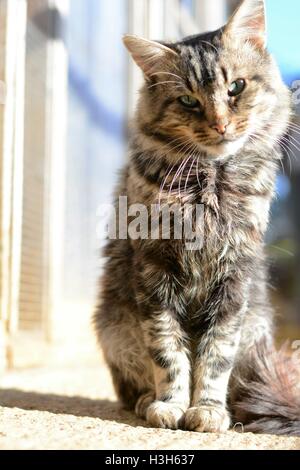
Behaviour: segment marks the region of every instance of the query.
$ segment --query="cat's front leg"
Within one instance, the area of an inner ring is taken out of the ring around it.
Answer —
[[[191,407],[187,411],[185,417],[185,429],[201,432],[224,432],[229,429],[231,422],[227,406],[228,386],[240,340],[242,319],[247,307],[247,283],[241,285],[234,280],[228,279],[225,283],[216,287],[208,300],[204,322],[205,328],[197,340],[196,354],[193,373],[193,394]]]
[[[166,310],[152,315],[151,318],[142,323],[142,327],[147,348],[152,361],[152,365],[155,385],[155,400],[148,407],[145,413],[147,421],[151,425],[155,427],[173,429],[178,429],[186,411],[190,404],[190,363],[188,350],[185,345],[184,334],[179,323],[176,319],[174,313],[170,310]]]

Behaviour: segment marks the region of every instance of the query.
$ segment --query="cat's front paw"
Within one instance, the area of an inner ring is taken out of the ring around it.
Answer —
[[[155,393],[153,392],[148,392],[142,395],[141,395],[136,404],[135,409],[136,416],[142,419],[146,419],[146,417],[147,411],[149,407],[155,400]]]
[[[179,429],[180,424],[184,416],[185,411],[184,407],[178,404],[172,403],[167,403],[160,401],[154,401],[148,408],[146,414],[146,419],[149,424],[154,427],[175,430]]]
[[[199,406],[190,408],[186,411],[184,422],[186,430],[201,432],[222,433],[227,431],[230,426],[230,418],[229,414],[226,409],[222,407],[210,406]]]

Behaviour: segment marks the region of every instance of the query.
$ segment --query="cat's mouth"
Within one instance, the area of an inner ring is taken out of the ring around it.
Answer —
[[[238,138],[228,137],[224,137],[226,136],[219,138],[218,141],[217,141],[211,145],[223,145],[227,143],[231,143],[235,142],[239,140]]]
[[[206,150],[209,156],[216,157],[225,157],[230,155],[234,155],[236,153],[242,148],[248,138],[244,135],[245,136],[234,137],[230,136],[223,136],[214,142],[213,142],[208,146],[206,146]]]

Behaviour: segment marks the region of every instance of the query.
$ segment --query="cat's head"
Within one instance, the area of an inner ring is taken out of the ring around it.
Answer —
[[[245,145],[251,143],[266,143],[270,136],[276,140],[285,130],[289,114],[289,93],[282,81],[277,66],[266,48],[266,21],[264,0],[244,0],[225,27],[215,32],[194,36],[177,43],[168,44],[150,41],[133,36],[125,36],[124,41],[133,58],[144,73],[145,81],[138,109],[137,121],[139,129],[152,143],[183,152],[197,149],[209,158],[224,157],[235,154]]]

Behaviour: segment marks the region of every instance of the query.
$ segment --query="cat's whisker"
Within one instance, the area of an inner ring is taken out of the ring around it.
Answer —
[[[287,124],[290,126],[294,127],[298,129],[300,129],[300,125],[295,122],[296,121],[289,119],[291,120],[288,120]],[[278,118],[274,118],[277,120],[278,120]],[[299,116],[298,117],[299,119]]]
[[[289,121],[288,119],[288,124],[298,129],[299,131],[300,129],[300,125],[295,122],[295,120],[290,119]],[[297,123],[299,119],[299,116],[296,114],[293,116],[297,119]]]
[[[177,78],[183,83],[184,83],[183,79],[179,75],[173,74],[175,73],[166,72],[160,71],[162,72],[156,72],[151,74],[150,76],[163,75],[169,75]]]
[[[272,136],[268,136],[267,134],[263,134],[258,131],[253,134],[252,134],[254,138],[263,144],[269,147],[271,151],[271,149],[275,146],[273,145],[276,144],[280,145],[280,141]]]
[[[298,126],[294,127],[290,122],[288,125],[287,123],[287,127],[288,133],[292,132],[296,134],[296,135],[300,135],[300,127]],[[275,120],[275,122],[277,122],[281,124],[280,122]]]
[[[300,126],[290,121],[287,124],[287,129],[288,129],[294,132],[295,134],[300,135]],[[273,122],[277,123],[282,124],[282,121],[276,118],[272,118]]]
[[[288,128],[288,134],[289,136],[293,135],[291,136],[297,136],[295,137],[294,137],[298,144],[300,143],[300,131],[298,131],[292,128]]]
[[[174,168],[176,165],[176,163],[174,163],[170,170],[170,167],[172,164],[169,165],[167,172],[167,174],[162,183],[160,188],[159,195],[158,204],[160,208],[161,202],[161,201],[165,184],[166,184],[168,178],[172,172]]]
[[[180,153],[180,149],[182,146],[184,150],[185,146],[189,144],[190,143],[192,143],[192,139],[184,140],[183,142],[180,138],[181,142],[178,145],[171,147],[170,148],[166,155],[169,155],[176,150],[178,151],[176,153],[177,155],[179,151]]]
[[[181,136],[177,138],[172,140],[161,147],[160,148],[160,152],[162,152],[166,149],[169,149],[169,152],[165,153],[165,155],[168,155],[182,144],[184,144],[188,141]],[[177,142],[178,142],[179,140],[179,142],[178,146],[173,147],[171,146]],[[191,140],[190,138],[189,140]]]
[[[168,155],[173,152],[176,148],[180,149],[176,152],[176,156],[177,155],[183,152],[184,155],[185,153],[185,149],[186,147],[188,151],[189,146],[191,145],[193,141],[192,138],[189,139],[172,148],[166,155]],[[163,182],[160,191],[160,201],[161,199],[163,190],[168,178],[170,175],[175,166],[178,164],[178,160],[172,167],[169,171],[171,164],[169,166],[167,172],[168,170],[168,173]],[[179,139],[174,139],[177,140]],[[170,196],[170,191],[169,194]]]
[[[288,152],[291,152],[295,159],[296,161],[297,159],[297,157],[295,153],[291,147],[292,145],[299,153],[300,149],[299,146],[292,142],[291,137],[293,137],[289,135],[288,137],[284,136],[283,136],[280,138],[276,139],[276,141],[278,144],[283,143],[285,143],[285,145],[288,150]],[[299,143],[296,140],[297,144]]]
[[[190,171],[188,175],[187,182],[186,180],[185,193],[187,190],[188,181],[190,177],[190,176],[196,160],[198,159],[197,154],[199,154],[199,149],[197,145],[195,144],[194,143],[193,150],[192,155],[191,155],[193,159],[193,162],[191,166]]]
[[[286,146],[288,145],[282,141],[278,143],[283,150],[285,155],[287,156],[289,163],[289,175],[291,178],[292,172],[292,163],[290,155],[290,148]]]
[[[253,142],[253,137],[254,139],[254,143],[256,147],[256,141],[258,141],[265,145],[271,146],[274,145],[274,139],[272,138],[268,138],[268,136],[259,134],[258,132],[254,133],[253,133],[248,137],[251,138]],[[283,165],[282,158],[279,159],[280,162],[283,174],[285,175],[285,170]],[[283,148],[285,153],[287,152],[287,149],[285,147],[281,147]],[[281,145],[281,142],[276,140],[275,143],[276,141],[278,145]],[[258,149],[259,151],[259,146]]]
[[[288,129],[298,135],[300,135],[300,127],[296,126],[298,127],[294,127],[289,124],[288,127]]]
[[[197,175],[197,179],[198,185],[200,190],[202,190],[202,188],[199,177],[199,162],[200,156],[198,156],[197,161],[197,165],[196,169]]]
[[[179,141],[182,142],[183,142],[183,137],[181,136],[175,139],[172,139],[172,140],[161,147],[160,150],[164,150],[164,149],[169,147],[171,145]]]
[[[198,150],[196,144],[194,144],[192,150],[191,148],[191,152],[192,152],[190,156],[192,160],[192,165],[191,163],[190,169],[187,175],[184,190],[184,194],[188,193],[187,192],[187,188],[189,180],[194,164],[194,163],[196,159],[195,155],[197,154]]]
[[[274,144],[274,138],[264,134],[260,134],[259,131],[254,132],[256,133],[252,133],[252,136],[256,139],[258,139],[263,143],[269,147],[272,148]]]
[[[279,138],[275,138],[274,141],[275,142],[283,149],[284,153],[287,157],[289,162],[290,174],[291,176],[293,167],[291,157],[293,157],[297,162],[297,156],[294,151],[291,147],[292,146],[298,151],[296,152],[300,152],[300,148],[299,143],[292,135],[288,134],[288,137],[284,136],[283,136]],[[260,135],[260,137],[261,141],[268,144],[269,146],[269,140],[268,142],[267,137],[265,134],[264,136]],[[283,170],[284,168],[283,164],[281,159],[281,164]],[[277,121],[281,123],[279,120],[274,119],[275,123]],[[284,170],[283,173],[285,173]]]
[[[170,171],[169,172],[170,166],[173,164],[170,164],[167,171],[168,171],[168,173],[164,180],[160,189],[160,199],[161,199],[164,187],[167,181],[167,180],[175,166],[179,163],[177,162],[175,162],[175,163],[172,167]],[[184,143],[172,149],[172,151],[178,147],[180,148],[176,154],[177,155],[188,145],[191,143],[192,139],[190,139],[190,141]],[[180,147],[184,147],[183,148],[181,151]],[[167,155],[168,155],[172,152],[168,152]]]
[[[172,181],[169,191],[168,197],[170,197],[170,196],[172,192],[173,187],[176,180],[179,176],[181,173],[182,168],[184,168],[186,163],[187,163],[187,158],[190,158],[190,156],[189,156],[185,159],[184,159],[182,163],[180,165]],[[192,144],[189,144],[188,148],[187,148],[186,152],[190,151],[192,148]]]
[[[165,153],[166,156],[170,156],[169,155],[174,153],[175,150],[177,150],[175,154],[176,156],[179,155],[185,156],[187,151],[190,151],[190,147],[193,143],[193,139],[191,138],[190,138],[186,140],[180,145],[176,145],[175,147],[171,148],[169,152]],[[176,163],[180,163],[178,161],[178,159]]]
[[[186,181],[184,191],[186,195],[187,191],[188,184],[191,174],[192,171],[196,160],[196,157],[194,155],[195,155],[195,151],[194,151],[193,156],[191,158],[194,156],[193,160],[191,164],[190,169],[188,173]]]
[[[169,186],[168,199],[171,196],[173,187],[175,182],[177,178],[180,173],[181,168],[184,163],[185,163],[186,159],[184,159],[182,163],[181,163],[174,176],[171,183],[170,188]]]
[[[181,200],[181,184],[184,172],[184,171],[186,167],[190,161],[192,157],[191,158],[191,154],[187,159],[185,164],[182,169],[181,172],[179,180],[179,197]]]
[[[295,145],[299,146],[300,144],[299,135],[298,137],[297,133],[295,138],[295,131],[289,130],[288,133],[286,133],[284,137],[285,137],[294,141]]]
[[[279,141],[279,139],[276,139],[276,143],[280,146],[283,151],[284,155],[288,158],[289,166],[289,174],[291,177],[293,168],[291,158],[291,151],[293,155],[294,153],[292,150],[285,141],[284,141],[282,137]],[[283,168],[283,164],[282,159],[280,161],[282,162],[282,166]]]
[[[167,84],[177,84],[178,86],[178,88],[183,88],[183,85],[176,81],[162,81],[164,82],[159,82],[149,86],[148,89],[154,88],[154,87]]]
[[[294,152],[290,147],[290,143],[288,142],[281,141],[280,146],[284,149],[284,153],[288,159],[289,160],[290,172],[290,177],[292,174],[293,166],[291,157],[294,157],[294,160],[297,161],[297,158]]]
[[[291,140],[292,136],[289,136],[289,138],[285,137],[282,137],[281,140],[285,141],[290,148],[290,145],[292,145],[299,153],[300,149],[299,144],[297,145],[293,142]],[[291,151],[296,160],[297,160],[297,156],[291,148]]]

